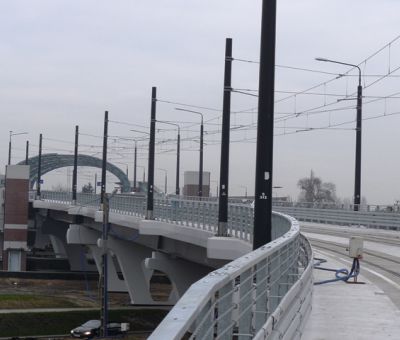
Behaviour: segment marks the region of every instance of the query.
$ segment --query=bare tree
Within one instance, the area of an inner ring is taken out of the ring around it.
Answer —
[[[310,177],[306,177],[299,180],[297,184],[301,191],[299,197],[299,202],[311,202],[309,203],[318,202],[336,202],[336,187],[334,183],[328,182],[323,182],[320,178],[315,176],[313,170],[310,171]]]
[[[82,188],[82,193],[92,193],[94,192],[94,188],[91,183],[90,181],[89,183],[84,185]]]

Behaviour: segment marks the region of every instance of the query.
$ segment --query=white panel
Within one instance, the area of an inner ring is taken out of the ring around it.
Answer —
[[[30,166],[28,165],[7,165],[6,168],[6,178],[9,179],[23,179],[28,180],[29,178]]]
[[[21,251],[19,250],[10,250],[8,253],[8,271],[21,271]]]
[[[4,241],[4,250],[11,249],[19,249],[28,250],[27,243],[23,241]]]
[[[26,230],[28,226],[26,225],[28,224],[4,224],[4,229],[11,229]]]

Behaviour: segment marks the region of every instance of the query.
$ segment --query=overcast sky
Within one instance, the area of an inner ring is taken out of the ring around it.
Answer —
[[[206,124],[204,166],[214,182],[219,179],[220,134],[225,38],[232,37],[234,58],[255,61],[259,59],[261,0],[172,0],[168,1],[100,0],[16,0],[0,2],[0,164],[3,169],[7,161],[9,131],[30,133],[13,137],[13,163],[23,159],[26,138],[32,143],[31,154],[37,154],[39,133],[43,133],[45,152],[71,153],[75,125],[79,125],[82,133],[101,136],[104,111],[109,110],[110,120],[138,125],[111,123],[109,128],[111,136],[144,138],[145,134],[129,131],[133,129],[144,130],[149,126],[151,87],[157,86],[159,100],[184,103],[212,109],[197,109],[204,113]],[[332,1],[310,0],[279,0],[278,4],[276,65],[327,71],[334,75],[276,67],[276,101],[291,96],[275,105],[276,119],[274,159],[274,185],[283,187],[276,194],[297,196],[299,191],[296,185],[299,178],[309,175],[311,169],[324,180],[336,183],[338,196],[352,198],[354,184],[355,120],[355,100],[348,100],[337,103],[337,99],[352,95],[357,87],[356,71],[332,81],[339,74],[347,72],[348,67],[314,61],[317,56],[358,64],[399,35],[398,17],[400,2],[393,0],[340,0]],[[363,121],[362,194],[370,204],[389,204],[400,198],[399,123],[399,98],[382,98],[400,91],[398,74],[400,44],[398,40],[362,65],[365,102],[377,100],[364,106],[364,117],[387,116]],[[233,93],[231,124],[238,130],[231,133],[230,194],[235,195],[254,192],[256,97]],[[183,138],[182,170],[198,170],[198,116],[174,110],[177,105],[158,102],[157,119],[182,122]],[[175,131],[159,131],[157,152],[156,167],[168,169],[169,191],[173,192],[175,183]],[[233,61],[233,88],[254,90],[258,89],[258,64]],[[113,137],[110,141],[110,159],[124,170],[128,164],[131,177],[133,162],[133,142]],[[82,152],[93,154],[100,151],[101,138],[81,135]],[[147,166],[146,143],[140,142],[140,164]],[[52,181],[66,182],[66,176],[60,170],[52,175]],[[163,173],[156,170],[156,185],[163,186]],[[305,95],[291,95],[325,82]],[[371,77],[390,73],[390,77]]]

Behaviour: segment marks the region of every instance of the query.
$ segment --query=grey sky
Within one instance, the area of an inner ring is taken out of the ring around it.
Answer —
[[[238,0],[106,1],[50,0],[0,1],[0,165],[7,163],[8,131],[29,131],[28,137],[32,144],[31,154],[37,153],[38,136],[41,131],[44,137],[72,141],[75,125],[79,125],[82,132],[101,136],[104,110],[109,110],[111,120],[127,122],[147,126],[149,122],[151,86],[157,86],[160,99],[220,109],[222,105],[223,71],[225,37],[232,37],[235,58],[255,60],[259,57],[260,1]],[[399,35],[398,20],[400,2],[391,0],[364,1],[279,0],[278,7],[277,64],[316,69],[337,73],[347,72],[348,68],[314,61],[314,57],[321,56],[357,64]],[[278,136],[275,140],[275,162],[274,185],[282,186],[280,193],[298,197],[297,180],[309,174],[310,168],[324,180],[336,183],[338,196],[351,198],[353,192],[355,139],[355,130],[319,130]],[[399,163],[398,156],[400,115],[393,116],[363,122],[363,159],[362,194],[371,203],[391,203],[400,197]],[[230,194],[243,194],[243,184],[253,193],[255,144],[251,142],[256,130],[232,132],[231,161]],[[301,117],[276,125],[276,134],[308,127],[324,126],[354,119],[356,110],[351,109]],[[276,68],[276,91],[300,91],[334,77],[329,75]],[[210,171],[214,181],[219,177],[219,139],[218,126],[209,124],[206,128],[205,169]],[[388,49],[366,64],[363,69],[364,74],[383,74],[399,66],[400,42],[396,42],[390,50],[390,66]],[[276,112],[296,112],[335,101],[335,97],[305,95],[276,104]],[[233,84],[235,88],[258,89],[258,65],[233,62]],[[319,93],[351,94],[356,88],[356,77],[346,77],[314,90]],[[158,119],[199,123],[197,116],[175,111],[173,105],[158,103]],[[397,92],[400,78],[389,78],[365,90],[365,96],[384,96]],[[390,99],[365,106],[365,117],[399,111],[399,99]],[[196,170],[198,166],[197,142],[187,142],[183,147],[182,170]],[[157,155],[157,167],[168,168],[170,191],[174,186],[175,153]],[[232,94],[232,111],[238,111],[258,106],[255,97]],[[23,159],[26,135],[13,138],[13,162]],[[247,125],[256,121],[256,112],[232,114],[232,125]],[[45,140],[46,151],[61,152],[74,149],[70,144]],[[110,135],[133,136],[130,126],[111,123]],[[126,150],[120,155],[110,155],[118,163],[128,163],[132,173],[133,156]],[[214,118],[210,123],[220,123],[219,112],[203,110],[206,120]],[[81,143],[100,146],[101,139],[82,136]],[[198,126],[194,126],[182,137],[195,140]],[[174,132],[162,132],[159,139],[174,139]],[[163,173],[156,172],[157,185],[162,186]],[[348,101],[330,108],[356,105]],[[169,145],[157,148],[159,152],[174,147]],[[123,146],[122,141],[110,141],[111,145]],[[87,152],[93,153],[99,149],[86,147]],[[145,153],[139,163],[147,164]],[[344,128],[353,129],[355,124],[346,124]],[[288,96],[277,92],[276,99]]]

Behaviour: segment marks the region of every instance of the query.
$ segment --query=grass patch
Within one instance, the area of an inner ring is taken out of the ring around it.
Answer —
[[[0,294],[0,309],[20,309],[43,308],[69,308],[80,307],[72,301],[65,298],[26,294]]]
[[[48,313],[12,313],[0,315],[0,337],[30,336],[39,335],[46,335],[69,334],[70,330],[91,319],[99,319],[100,315],[99,311],[91,311],[54,312]],[[120,322],[130,322],[130,330],[141,331],[153,330],[161,321],[168,311],[163,310],[154,310],[147,309],[143,310],[111,310],[109,313],[109,320]]]

